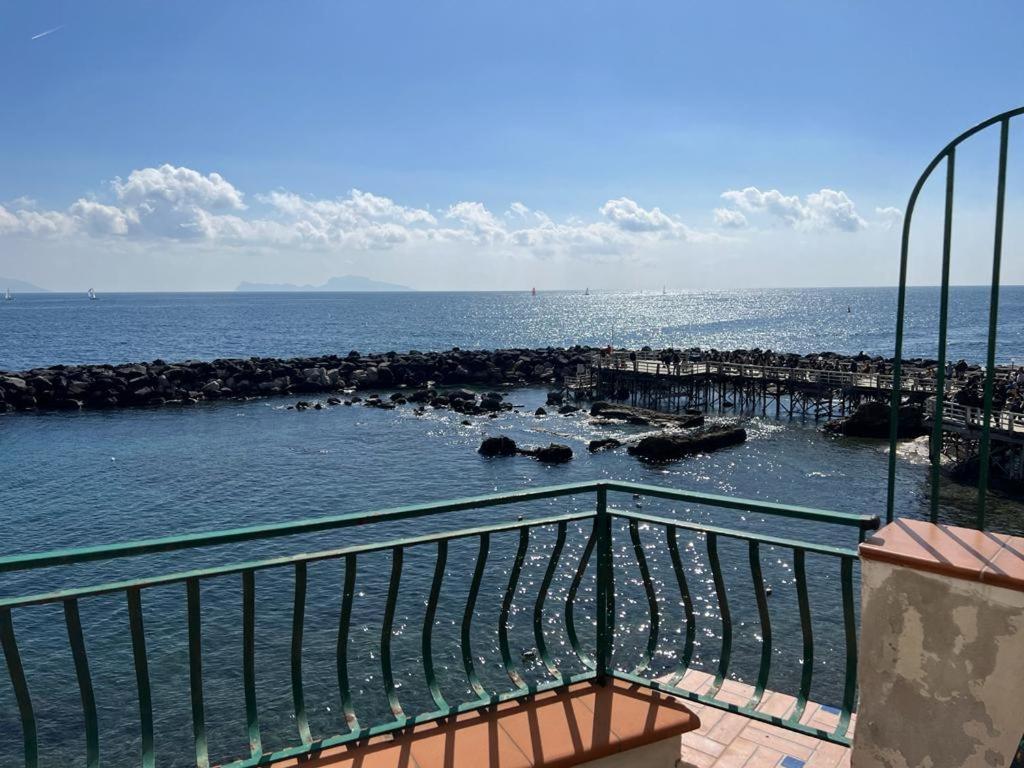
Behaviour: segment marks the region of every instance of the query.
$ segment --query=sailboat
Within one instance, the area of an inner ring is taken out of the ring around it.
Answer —
[[[663,286],[662,296],[666,295],[666,289],[664,285]]]
[[[90,288],[87,293],[88,298],[91,300],[97,300],[97,296],[93,288]]]
[[[589,296],[589,288],[588,286],[585,290],[585,296]]]
[[[536,296],[537,294],[536,288],[534,286],[531,290],[531,294],[532,296]]]
[[[9,288],[7,288],[5,293],[4,298],[6,301],[10,301],[14,299],[14,297],[11,292]]]

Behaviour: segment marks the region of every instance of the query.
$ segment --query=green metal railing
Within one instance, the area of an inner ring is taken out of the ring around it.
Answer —
[[[976,523],[979,529],[985,529],[987,495],[989,478],[990,434],[994,384],[996,376],[995,362],[1007,171],[1010,120],[1024,113],[1024,106],[997,115],[965,131],[948,143],[925,168],[912,190],[903,221],[893,377],[895,382],[891,399],[891,425],[888,475],[887,522],[893,521],[895,498],[896,452],[898,425],[897,412],[902,401],[901,374],[910,234],[913,215],[922,189],[932,174],[941,164],[945,165],[944,215],[939,316],[938,357],[936,372],[936,397],[930,455],[930,515],[932,522],[937,522],[939,506],[940,470],[949,303],[949,294],[956,150],[963,142],[989,128],[999,125],[999,147],[988,330],[985,371],[983,419],[979,441],[979,475],[978,479]]]
[[[156,765],[153,695],[144,619],[145,594],[156,587],[181,586],[186,603],[188,682],[196,766],[211,765],[207,734],[203,663],[204,631],[200,585],[217,580],[240,579],[242,602],[241,661],[248,754],[230,763],[235,768],[262,765],[323,750],[579,682],[622,679],[844,745],[856,695],[855,548],[826,545],[704,524],[680,517],[656,516],[611,506],[609,495],[623,494],[852,529],[858,541],[879,524],[878,518],[618,482],[588,482],[288,523],[0,558],[0,573],[39,569],[317,533],[551,499],[592,496],[594,503],[576,511],[349,546],[0,599],[0,640],[21,725],[25,766],[35,768],[41,759],[34,699],[15,630],[15,617],[30,606],[61,604],[84,718],[85,766],[101,765],[100,727],[85,635],[79,613],[80,602],[103,595],[124,595],[137,693],[142,766]],[[256,583],[259,572],[289,568],[293,574],[290,651],[291,700],[296,736],[285,748],[265,751],[256,678]],[[344,565],[335,657],[337,688],[343,721],[332,736],[312,733],[304,687],[303,656],[309,565],[330,560]],[[806,561],[808,554],[837,560],[842,604],[844,685],[837,727],[826,731],[802,722],[818,657],[813,633]],[[361,562],[374,552],[391,554],[379,644],[382,687],[391,715],[375,721],[357,711],[350,682],[349,639]],[[761,561],[768,548],[791,552],[803,650],[796,705],[786,717],[759,710],[770,679],[773,644],[772,625]],[[451,544],[458,541],[477,542],[475,562],[458,564],[469,583],[459,631],[459,655],[471,699],[456,701],[447,697],[436,669],[434,631]],[[512,688],[488,689],[481,675],[470,634],[492,543],[499,534],[518,536],[496,626],[501,667]],[[692,579],[680,553],[680,533],[704,539],[718,605],[719,652],[710,689],[699,693],[685,688],[684,676],[693,664],[699,616],[694,606]],[[427,712],[409,713],[403,705],[392,653],[398,599],[409,592],[427,595],[421,634],[422,677],[433,706]],[[637,663],[625,664],[616,654],[616,572],[615,533],[627,532],[649,612],[648,635]],[[723,697],[722,686],[730,677],[734,630],[729,598],[752,591],[756,599],[762,646],[752,697],[742,705]],[[528,612],[541,673],[529,674],[517,664],[509,632],[510,616],[517,605]],[[655,679],[652,661],[659,649],[676,642],[663,630],[665,609],[682,604],[685,632],[673,673]],[[659,532],[672,564],[673,588],[657,590],[640,533]],[[533,533],[541,528],[554,535],[543,541],[545,563],[536,596],[527,600],[521,579]],[[724,572],[718,551],[725,540],[746,544],[750,579],[741,585]],[[402,579],[406,554],[434,549],[434,575],[423,584]],[[590,583],[594,599],[594,640],[583,631],[577,612],[579,591]],[[564,658],[556,658],[545,632],[553,616],[563,623],[569,647]],[[569,531],[580,533],[578,561],[563,563]],[[564,600],[554,602],[550,591],[557,574],[568,568]]]

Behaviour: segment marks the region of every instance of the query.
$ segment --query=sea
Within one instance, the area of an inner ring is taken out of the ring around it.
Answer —
[[[523,407],[489,420],[447,412],[338,407],[296,412],[293,396],[175,408],[0,415],[0,553],[7,555],[310,518],[595,479],[627,480],[695,491],[872,515],[885,513],[887,446],[881,441],[830,438],[813,419],[749,416],[746,444],[662,466],[643,465],[621,450],[589,454],[585,445],[594,437],[633,437],[642,427],[595,425],[581,415],[534,417],[545,388],[507,388],[507,400]],[[99,294],[22,294],[0,305],[0,372],[48,365],[394,351],[557,346],[576,344],[892,354],[897,300],[893,288],[646,292],[598,291],[461,293]],[[354,528],[340,533],[0,576],[0,595],[9,596],[480,525],[592,508],[594,498],[580,496]],[[15,609],[14,622],[39,727],[41,765],[84,764],[83,716],[61,606]],[[138,765],[138,705],[124,594],[82,599],[80,609],[97,701],[104,765]],[[225,576],[202,586],[204,689],[212,761],[247,755],[241,648],[241,582]],[[177,584],[143,591],[160,766],[192,765],[185,589]],[[290,672],[294,571],[281,567],[257,574],[257,686],[265,750],[296,742]],[[334,662],[344,568],[337,560],[309,566],[302,675],[311,728],[316,738],[344,731]],[[348,653],[357,712],[368,723],[387,720],[379,642],[392,556],[385,550],[360,561]],[[432,545],[411,549],[405,558],[393,633],[397,691],[409,714],[432,708],[423,678],[422,625],[437,553]],[[837,562],[811,556],[808,565],[815,646],[812,699],[832,705],[841,702],[845,655]],[[470,697],[462,667],[459,626],[478,547],[465,539],[449,549],[432,639],[442,691],[453,701]],[[623,496],[612,503],[643,512],[818,543],[856,546],[854,531],[755,513]],[[772,588],[772,670],[768,687],[794,693],[803,668],[791,552],[768,547],[762,554],[765,579]],[[496,627],[518,544],[516,534],[495,535],[473,625],[473,655],[487,686],[507,691]],[[745,542],[722,540],[720,553],[732,614],[734,652],[727,676],[753,682],[762,639]],[[652,624],[628,531],[615,532],[617,656],[628,667],[642,655]],[[510,643],[516,663],[537,679],[544,677],[533,640],[533,605],[551,551],[553,530],[540,528],[532,534],[510,611]],[[662,611],[654,673],[672,671],[684,635],[679,593],[661,528],[643,526],[640,535]],[[696,535],[679,539],[697,610],[696,667],[715,672],[720,661],[722,624],[704,538]],[[949,357],[984,361],[989,316],[988,288],[956,287],[950,293]],[[909,289],[905,356],[936,356],[938,288]],[[486,460],[475,452],[482,438],[499,433],[525,444],[568,443],[576,455],[567,465],[545,466],[525,457]],[[915,518],[927,515],[927,468],[919,450],[899,455],[897,514]],[[1001,289],[999,362],[1024,361],[1024,287]],[[0,765],[20,764],[22,731],[10,681],[0,673]],[[588,530],[573,522],[547,605],[563,604]],[[971,519],[973,494],[946,484],[942,512],[951,523]],[[544,622],[554,657],[576,665],[559,613]],[[996,497],[988,520],[1005,531],[1021,528],[1021,506]],[[580,590],[580,636],[591,634],[593,589]]]

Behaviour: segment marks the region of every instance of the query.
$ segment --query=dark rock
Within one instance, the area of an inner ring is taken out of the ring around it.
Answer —
[[[335,406],[341,404],[342,401],[336,397],[328,397],[327,400],[327,404],[331,406]]]
[[[560,392],[553,392],[548,392],[546,400],[546,405],[561,405],[563,401],[563,394]]]
[[[459,389],[448,392],[447,395],[448,400],[452,402],[459,401],[476,401],[476,394],[470,390],[464,389]]]
[[[581,410],[579,407],[572,405],[567,404],[562,406],[557,410],[560,415],[567,415],[578,412]]]
[[[547,446],[527,449],[520,449],[520,453],[524,455],[528,455],[543,463],[565,463],[569,461],[573,458],[573,452],[571,447],[560,444],[552,443]]]
[[[588,451],[593,452],[617,448],[622,444],[619,440],[612,438],[606,438],[600,439],[591,440],[588,445]]]
[[[497,456],[511,456],[517,454],[517,445],[513,440],[505,436],[498,436],[496,437],[488,437],[484,439],[478,449],[478,451],[481,455],[490,457]]]
[[[704,414],[675,414],[667,413],[629,406],[612,404],[602,401],[594,402],[590,412],[592,416],[607,419],[617,419],[624,420],[632,424],[643,425],[668,425],[686,428],[692,428],[704,425]]]
[[[870,401],[861,404],[854,413],[843,419],[825,424],[825,431],[854,437],[889,438],[891,425],[890,416],[890,407],[886,402]],[[899,439],[912,438],[927,434],[927,430],[924,424],[924,410],[920,405],[906,404],[899,407],[897,433]]]
[[[726,427],[715,427],[690,434],[664,434],[647,436],[628,448],[629,454],[645,460],[658,462],[678,459],[691,454],[706,452],[741,443],[746,440],[746,431],[742,427],[730,426]]]
[[[538,407],[535,412],[535,416],[539,416],[538,417],[547,415],[547,411],[542,407]]]
[[[69,398],[58,400],[53,403],[53,407],[58,410],[68,410],[66,411],[79,410],[82,408],[82,402],[78,400]]]

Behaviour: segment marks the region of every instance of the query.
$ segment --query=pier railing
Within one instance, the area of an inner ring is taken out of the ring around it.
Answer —
[[[1024,437],[1024,413],[1001,410],[991,410],[987,417],[984,407],[963,405],[949,400],[942,401],[941,422],[949,427],[981,431],[987,425],[994,435],[1000,434],[1016,437]],[[930,422],[935,423],[935,415],[938,399],[933,397],[926,402],[926,413]]]
[[[718,361],[667,363],[661,360],[653,352],[635,353],[636,359],[629,358],[630,353],[618,351],[610,355],[594,357],[592,368],[599,370],[623,371],[669,378],[706,377],[759,380],[780,384],[817,385],[838,390],[874,390],[890,392],[894,385],[893,375],[888,373],[845,371],[799,367],[776,366]],[[901,390],[907,393],[936,393],[935,373],[933,369],[903,367]],[[566,379],[570,387],[592,385],[593,379],[591,370]],[[948,378],[943,385],[947,394],[953,394],[961,388],[960,382]]]
[[[204,589],[214,582],[240,587],[241,640],[235,657],[240,670],[239,743],[214,747],[235,768],[262,765],[311,753],[575,683],[619,678],[844,745],[856,696],[855,546],[879,518],[620,482],[589,482],[294,522],[0,558],[0,574],[31,585],[28,575],[88,563],[91,569],[126,566],[118,559],[183,554],[226,545],[245,548],[298,535],[324,537],[345,529],[347,536],[407,521],[435,524],[448,514],[541,502],[560,511],[401,538],[371,537],[371,542],[261,559],[220,562],[212,566],[40,592],[23,589],[0,599],[0,639],[20,722],[25,766],[36,768],[41,754],[39,719],[53,716],[45,680],[33,679],[22,658],[38,638],[15,633],[21,618],[42,605],[62,606],[68,663],[77,681],[84,734],[62,734],[81,749],[80,765],[99,766],[102,753],[121,744],[102,744],[99,712],[124,702],[98,702],[83,615],[123,599],[123,608],[104,620],[126,622],[121,634],[131,650],[138,711],[119,716],[138,719],[142,766],[155,766],[157,750],[181,752],[181,742],[158,733],[151,674],[156,668],[147,647],[154,633],[145,629],[149,612],[167,614],[148,598],[156,588],[180,589],[186,623],[187,664],[176,684],[189,699],[195,765],[205,768],[212,760],[206,720],[209,669],[202,663],[212,644],[228,642],[230,634],[204,623]],[[294,729],[282,748],[268,749],[260,714],[263,691],[257,689],[257,607],[257,582],[269,572],[291,572],[291,594],[275,591],[272,602],[290,606],[290,695]],[[311,566],[328,561],[342,566],[333,669],[303,668]],[[375,579],[387,595],[367,608],[381,615],[371,657],[379,660],[379,694],[386,706],[360,711],[352,676],[363,672],[350,657],[354,633],[366,637],[367,625],[354,626],[354,606]],[[752,696],[741,704],[722,694],[723,684],[733,678],[734,638],[738,629],[730,605],[740,597],[755,602],[760,648]],[[789,520],[796,526],[834,526],[849,532],[850,545],[823,544],[704,523],[695,510]],[[798,626],[802,649],[795,707],[785,716],[759,708],[772,680],[774,639]],[[414,693],[398,679],[394,654],[397,603],[412,596],[425,607],[418,631],[417,680],[426,709],[412,712],[407,697]],[[802,721],[814,676],[825,661],[843,670],[838,725],[828,732]],[[838,605],[824,606],[839,625],[823,647],[813,631],[808,556],[839,589]],[[503,562],[495,643],[477,644],[481,588],[495,559]],[[771,611],[763,568],[786,559],[790,564],[797,617]],[[624,581],[643,591],[647,606],[640,652],[626,643],[621,619]],[[322,734],[311,723],[311,706],[322,715],[325,703],[306,700],[309,676],[332,677],[334,723]],[[437,638],[441,595],[454,581],[465,592],[457,607],[457,637],[442,645]],[[687,690],[683,676],[699,663],[715,676],[708,691]],[[660,516],[637,512],[637,499],[672,501],[685,506]],[[409,576],[402,564],[419,555],[431,558],[433,576]],[[722,547],[745,549],[745,567],[723,567]],[[664,582],[652,577],[651,557],[666,554],[672,566]],[[441,670],[436,661],[441,645],[458,660]],[[448,550],[458,545],[476,554],[454,564]],[[390,569],[364,565],[375,554],[389,559]],[[675,660],[667,673],[655,669],[664,657]],[[705,595],[696,590],[706,587],[705,566],[714,588]],[[500,668],[503,685],[484,678]],[[500,543],[513,544],[514,554],[496,552]],[[537,579],[524,577],[524,566],[536,568]],[[700,567],[693,554],[702,548]]]

